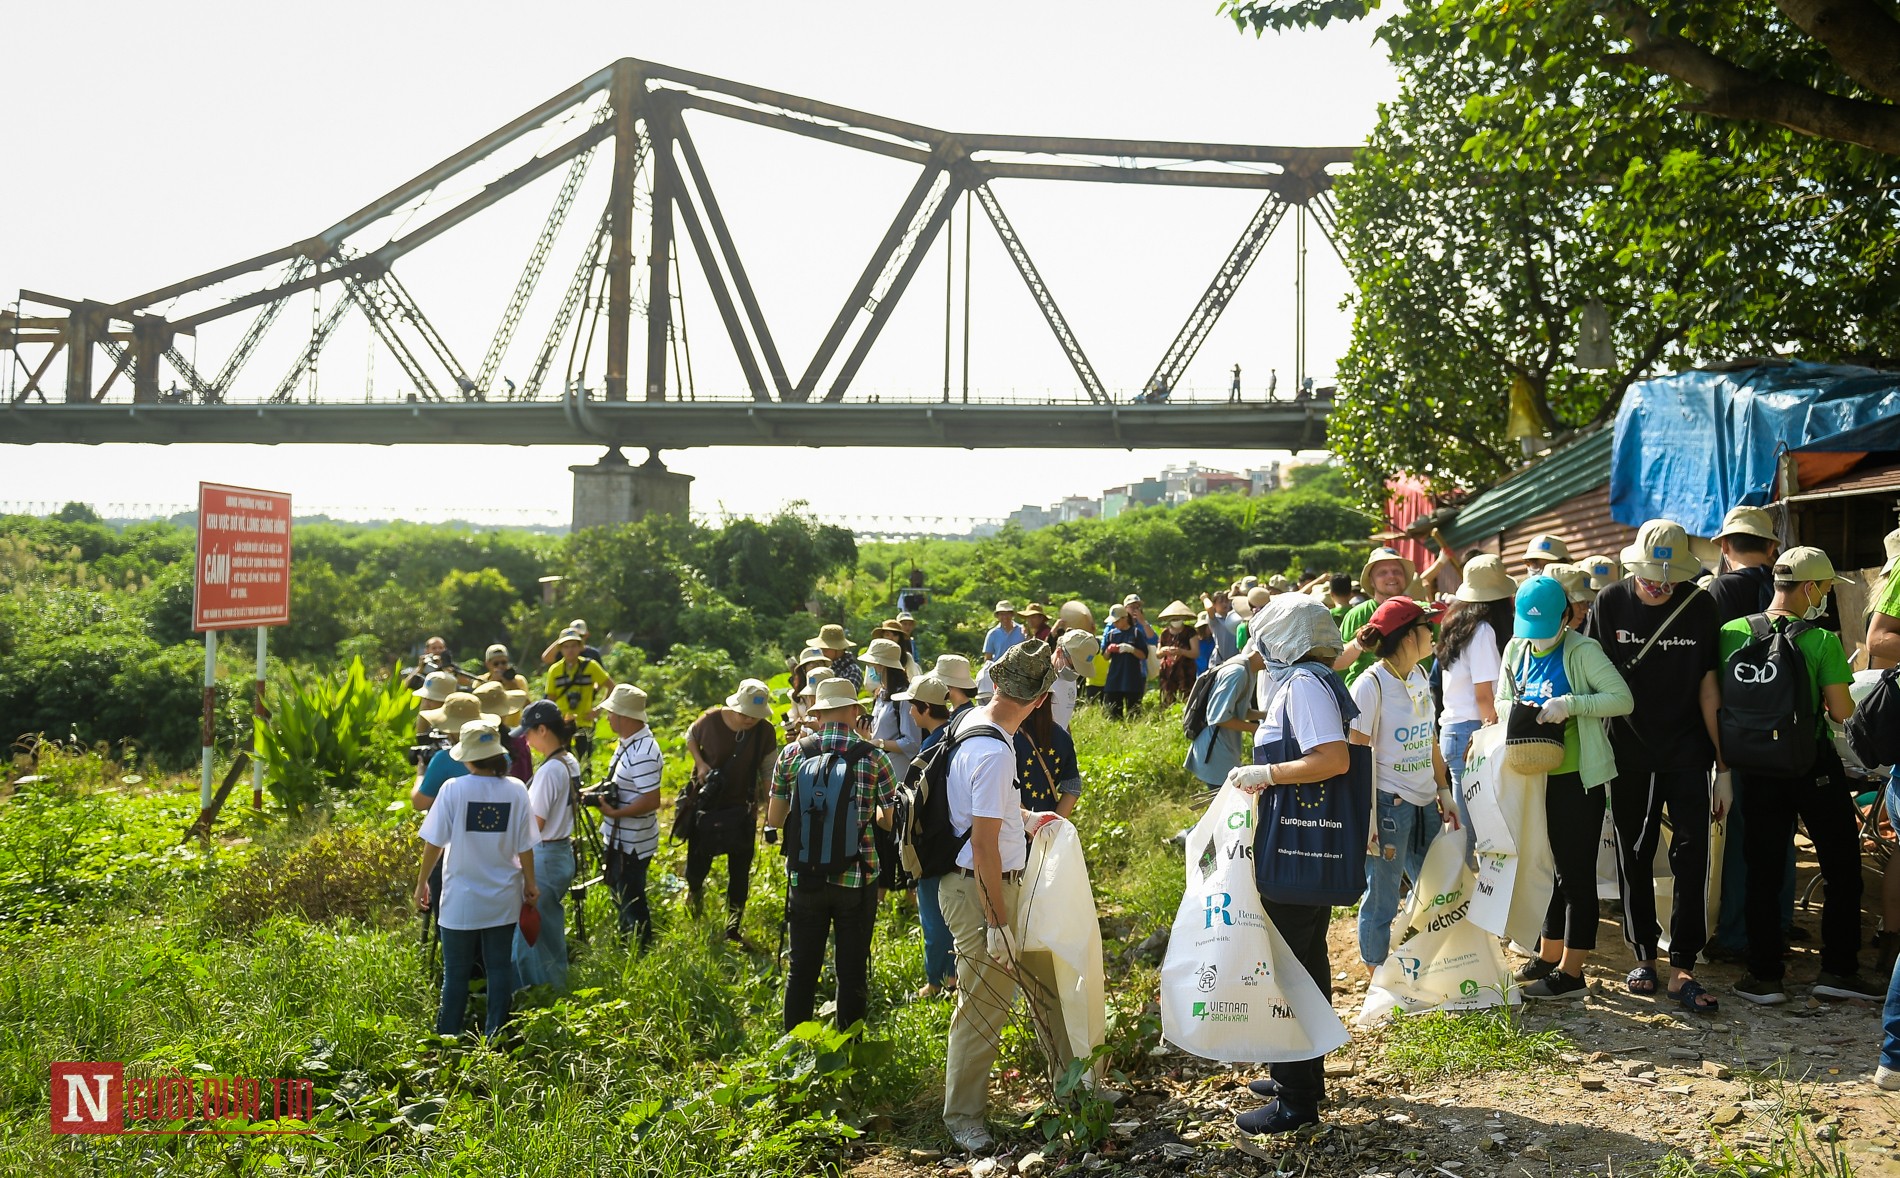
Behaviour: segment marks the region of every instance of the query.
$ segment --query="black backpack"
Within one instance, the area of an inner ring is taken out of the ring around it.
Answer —
[[[1900,764],[1900,666],[1886,670],[1846,722],[1845,727],[1849,747],[1862,764],[1870,768]]]
[[[1220,667],[1214,666],[1196,677],[1186,698],[1182,716],[1183,733],[1191,744],[1209,725],[1208,708],[1214,686],[1214,679]]]
[[[1752,614],[1746,619],[1752,633],[1749,642],[1731,656],[1722,670],[1722,702],[1719,725],[1723,759],[1730,767],[1763,775],[1797,777],[1808,772],[1816,762],[1818,744],[1813,692],[1806,660],[1795,642],[1799,635],[1815,627],[1800,619],[1790,619],[1784,627],[1775,627],[1766,614]]]
[[[794,872],[824,877],[837,876],[861,858],[860,843],[863,823],[871,816],[860,815],[850,767],[877,752],[874,746],[856,741],[842,752],[820,751],[815,735],[800,741],[801,762],[794,783],[790,811],[784,830],[784,854]]]
[[[902,867],[910,875],[921,880],[945,875],[957,869],[956,859],[969,837],[968,830],[959,835],[952,827],[946,792],[948,774],[955,751],[965,740],[978,735],[992,736],[1011,747],[1010,738],[998,727],[988,724],[961,725],[953,718],[950,733],[914,758],[895,794],[893,830]]]

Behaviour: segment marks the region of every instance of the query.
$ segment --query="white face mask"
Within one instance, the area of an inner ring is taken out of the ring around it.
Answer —
[[[1540,654],[1547,652],[1552,649],[1562,641],[1563,633],[1561,629],[1557,635],[1547,639],[1533,639],[1529,641],[1533,650]]]
[[[1827,603],[1825,594],[1821,594],[1813,605],[1804,610],[1802,616],[1804,620],[1812,622],[1820,619],[1825,616]]]

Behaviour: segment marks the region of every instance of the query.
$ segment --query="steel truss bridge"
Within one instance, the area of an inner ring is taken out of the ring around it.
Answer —
[[[640,60],[620,59],[309,238],[113,303],[22,290],[16,311],[0,314],[0,350],[5,352],[0,442],[498,443],[638,445],[654,450],[710,445],[1013,446],[1149,448],[1309,448],[1324,444],[1325,396],[1232,403],[1169,401],[1184,372],[1277,227],[1292,213],[1296,231],[1296,382],[1304,370],[1304,241],[1309,218],[1338,252],[1329,171],[1349,165],[1354,149],[949,133],[916,124]],[[1118,400],[1098,374],[989,182],[1006,178],[1256,190],[1261,202],[1135,398]],[[918,173],[812,356],[799,368],[779,350],[684,117],[689,110],[847,147],[913,164]],[[942,399],[846,398],[860,368],[959,201],[981,208],[1074,371],[1078,393],[1061,401],[950,399],[948,305]],[[557,170],[564,178],[478,362],[438,330],[394,270],[403,257]],[[579,217],[589,232],[520,386],[499,376],[562,230],[573,217],[591,162],[605,150],[612,171],[604,206]],[[411,390],[397,400],[297,397],[340,322],[358,313]],[[710,398],[693,387],[680,290],[682,257],[691,252],[746,386],[742,395]],[[294,295],[314,291],[310,330],[288,371],[273,383],[248,368]],[[234,315],[249,318],[216,366],[179,342]],[[605,349],[602,388],[585,386],[597,333]]]

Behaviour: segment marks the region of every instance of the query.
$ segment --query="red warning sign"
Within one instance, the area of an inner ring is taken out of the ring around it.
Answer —
[[[200,632],[287,624],[289,619],[291,500],[287,493],[200,483],[193,627]]]

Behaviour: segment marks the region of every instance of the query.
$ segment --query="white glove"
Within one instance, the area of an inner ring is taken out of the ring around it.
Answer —
[[[1225,780],[1225,784],[1233,786],[1244,792],[1257,793],[1275,784],[1272,774],[1272,766],[1268,764],[1238,766],[1231,770]]]
[[[1013,930],[1006,926],[986,926],[987,951],[989,956],[1001,964],[1007,970],[1013,970],[1017,955],[1017,949]]]
[[[1032,839],[1045,827],[1053,822],[1061,820],[1061,816],[1053,812],[1041,812],[1025,811],[1023,819],[1025,834]]]
[[[1443,822],[1448,824],[1452,831],[1462,830],[1457,810],[1454,791],[1448,786],[1438,788],[1436,795],[1437,806]]]
[[[1726,816],[1732,807],[1734,794],[1733,780],[1731,771],[1724,770],[1715,774],[1712,794],[1711,819],[1720,820]]]
[[[1572,695],[1562,695],[1551,699],[1544,703],[1539,712],[1537,718],[1540,723],[1557,724],[1565,722],[1571,715]]]

